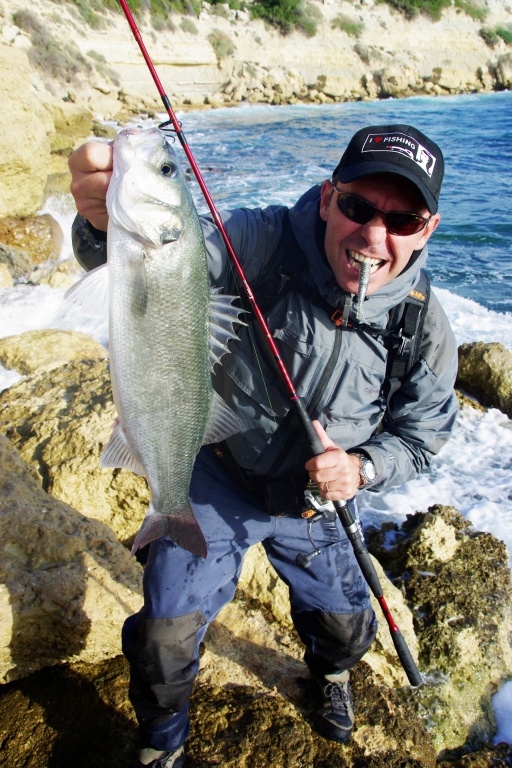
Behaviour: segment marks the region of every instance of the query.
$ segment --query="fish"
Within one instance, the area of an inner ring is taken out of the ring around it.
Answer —
[[[360,263],[360,267],[358,283],[358,290],[356,308],[356,319],[360,322],[365,322],[364,311],[363,306],[367,291],[371,274],[371,266],[370,262],[364,260]]]
[[[151,497],[147,513],[133,544],[132,553],[165,535],[194,555],[207,557],[207,544],[190,504],[189,489],[194,462],[202,445],[222,440],[240,430],[241,421],[212,388],[212,369],[229,350],[228,342],[237,337],[232,324],[241,322],[242,309],[232,303],[239,297],[224,295],[219,287],[210,287],[206,249],[199,217],[175,152],[165,134],[159,128],[121,130],[114,141],[114,164],[107,196],[109,219],[107,238],[107,263],[88,273],[72,291],[75,303],[103,308],[108,305],[110,371],[114,402],[118,413],[111,438],[100,456],[101,467],[123,467],[147,478]]]

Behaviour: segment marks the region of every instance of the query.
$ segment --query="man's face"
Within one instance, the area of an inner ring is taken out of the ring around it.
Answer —
[[[366,224],[361,225],[350,220],[340,211],[336,203],[337,193],[330,181],[324,181],[321,194],[320,216],[326,223],[325,248],[328,261],[340,286],[349,293],[357,294],[361,260],[371,260],[372,272],[367,293],[374,293],[401,273],[407,265],[414,251],[422,249],[438,224],[441,217],[435,213],[423,230],[413,235],[403,236],[388,234],[383,216],[378,214]],[[363,198],[384,212],[392,211],[414,213],[428,218],[430,214],[421,195],[414,185],[401,177],[391,174],[377,174],[346,183],[338,182],[336,186],[339,191],[354,193]]]

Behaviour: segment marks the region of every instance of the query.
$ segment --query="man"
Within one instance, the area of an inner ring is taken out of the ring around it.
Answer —
[[[426,244],[439,222],[438,203],[444,165],[440,148],[412,126],[395,125],[365,127],[352,138],[331,178],[306,192],[290,210],[280,205],[261,210],[240,209],[223,214],[223,223],[251,284],[260,288],[268,324],[287,368],[312,417],[325,452],[312,459],[287,399],[275,382],[275,373],[250,323],[239,331],[240,341],[213,374],[213,386],[242,420],[242,431],[219,446],[202,448],[197,458],[190,488],[191,503],[208,545],[207,559],[197,558],[165,537],[151,543],[146,566],[144,608],[125,622],[122,647],[131,665],[130,697],[138,718],[141,743],[137,764],[162,768],[182,768],[185,758],[183,746],[189,732],[188,701],[199,665],[198,647],[210,622],[233,596],[246,550],[260,541],[279,575],[289,585],[292,617],[305,649],[305,659],[310,671],[314,727],[325,737],[342,743],[349,741],[355,721],[348,673],[372,644],[377,628],[367,588],[337,515],[320,511],[314,524],[301,518],[307,481],[314,481],[325,500],[351,499],[361,487],[379,490],[408,481],[427,466],[451,434],[458,408],[453,388],[456,372],[456,346],[447,318],[432,293],[419,341],[419,355],[391,398],[387,325],[390,312],[408,297],[427,258]],[[73,228],[77,259],[87,270],[105,261],[106,197],[113,152],[107,144],[90,143],[71,155],[72,189],[79,214]],[[223,241],[210,217],[202,217],[212,283],[231,293],[236,288]],[[431,157],[427,170],[420,157],[423,150]],[[320,555],[311,557],[310,534]],[[282,267],[294,262],[295,273]]]

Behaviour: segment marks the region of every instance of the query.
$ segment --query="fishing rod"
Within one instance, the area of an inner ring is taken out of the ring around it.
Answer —
[[[220,232],[228,252],[258,323],[275,362],[280,377],[307,437],[308,444],[314,457],[325,452],[319,437],[314,428],[304,403],[296,391],[294,385],[282,360],[269,328],[256,300],[211,196],[168,97],[161,83],[126,0],[119,0],[120,4],[150,72],[169,118],[161,127],[172,126],[188,159],[216,225]],[[365,545],[357,523],[347,503],[341,500],[332,502],[352,547],[362,573],[371,590],[378,602],[386,619],[394,646],[403,668],[411,685],[416,687],[422,684],[423,680],[406,642],[392,616],[384,597],[382,587],[373,563]]]

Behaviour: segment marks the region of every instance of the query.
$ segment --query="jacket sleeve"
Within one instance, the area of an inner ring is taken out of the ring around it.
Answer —
[[[431,293],[419,358],[394,396],[382,422],[382,430],[376,434],[365,444],[359,447],[370,456],[375,465],[377,473],[376,479],[369,490],[378,491],[401,484],[413,478],[429,466],[433,458],[447,442],[453,430],[459,409],[458,400],[454,390],[458,362],[456,341],[446,316],[435,294]]]
[[[79,214],[77,214],[72,225],[72,244],[75,256],[80,265],[87,271],[89,271],[107,262],[107,252],[106,233],[93,227],[88,220]]]

